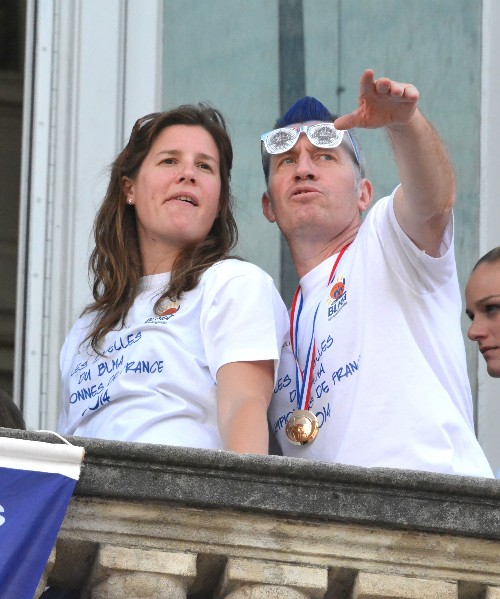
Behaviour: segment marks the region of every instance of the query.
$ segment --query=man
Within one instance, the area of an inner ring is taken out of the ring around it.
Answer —
[[[417,108],[419,94],[415,86],[375,77],[370,69],[361,76],[359,106],[353,113],[335,119],[324,106],[312,97],[300,100],[276,123],[277,130],[262,136],[263,163],[268,186],[262,200],[265,218],[278,224],[286,239],[301,283],[291,309],[291,338],[284,346],[276,388],[270,411],[270,422],[285,455],[365,466],[381,466],[491,477],[492,472],[474,434],[471,396],[460,324],[461,303],[454,258],[452,208],[455,197],[454,173],[442,141]],[[364,162],[352,128],[373,128],[386,127],[402,182],[390,196],[376,203],[362,223],[361,214],[369,208],[373,188],[364,175]]]

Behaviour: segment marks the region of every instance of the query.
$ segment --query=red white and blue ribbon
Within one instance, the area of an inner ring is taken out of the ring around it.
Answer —
[[[304,369],[301,369],[299,362],[297,342],[299,327],[299,323],[303,306],[303,297],[301,288],[299,284],[295,293],[292,303],[290,314],[290,335],[292,352],[295,358],[296,370],[296,384],[297,410],[309,410],[316,354],[315,327],[316,319],[320,303],[315,310],[312,327],[312,331],[305,362]],[[330,285],[334,278],[340,260],[350,244],[346,244],[339,252],[334,263],[327,283],[327,287]]]

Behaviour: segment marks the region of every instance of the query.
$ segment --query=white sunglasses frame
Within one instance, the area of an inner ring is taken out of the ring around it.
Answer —
[[[306,134],[310,142],[317,147],[332,148],[338,147],[341,143],[343,138],[344,132],[343,130],[337,130],[332,123],[323,122],[325,123],[317,123],[309,125],[304,125],[297,127],[284,127],[272,130],[262,135],[261,140],[264,144],[266,151],[270,154],[279,154],[290,150],[297,142],[302,132]],[[291,145],[284,150],[276,151],[269,138],[282,131],[285,132],[290,136],[290,132],[292,132],[293,141]],[[333,131],[331,132],[336,136],[333,144],[330,143],[326,145],[318,144],[312,133],[316,130],[326,126]]]
[[[348,138],[356,160],[359,166],[361,166],[361,161],[357,145],[350,131],[348,130],[337,130],[332,123],[326,122],[322,122],[309,125],[304,125],[297,127],[291,127],[291,126],[274,129],[262,135],[260,139],[265,150],[268,154],[273,155],[280,154],[290,150],[297,142],[302,132],[306,134],[310,142],[317,147],[324,148],[334,148],[340,146],[346,134]],[[292,131],[296,133],[296,137],[292,145],[285,150],[278,152],[272,150],[271,146],[268,146],[268,137],[272,134],[282,130],[285,131]],[[314,139],[309,136],[309,130],[315,128],[325,125],[331,127],[339,134],[335,141],[334,145],[319,145]]]

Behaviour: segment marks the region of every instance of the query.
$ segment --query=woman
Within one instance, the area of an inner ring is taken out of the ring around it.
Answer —
[[[93,277],[93,300],[68,335],[61,353],[63,404],[58,429],[63,434],[259,453],[268,452],[267,407],[272,394],[274,374],[287,324],[286,309],[269,276],[254,265],[227,257],[237,240],[230,185],[232,147],[221,113],[201,104],[148,115],[135,123],[129,142],[113,163],[109,186],[94,225],[95,246],[88,264]]]
[[[478,347],[486,362],[488,374],[493,377],[500,377],[500,246],[486,253],[475,265],[467,283],[465,292],[466,306],[466,313],[472,321],[468,331],[469,338],[478,343]]]

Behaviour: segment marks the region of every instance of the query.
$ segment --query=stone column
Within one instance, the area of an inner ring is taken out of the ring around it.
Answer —
[[[495,587],[487,586],[486,589],[485,599],[500,599],[500,587]]]
[[[357,576],[351,597],[351,599],[457,599],[458,595],[458,590],[457,583],[451,582],[378,574],[366,573],[360,572]]]
[[[216,596],[219,599],[319,599],[323,597],[327,589],[328,583],[328,568],[300,566],[281,562],[262,560],[235,558],[230,558],[227,563],[219,590]]]
[[[244,586],[227,595],[225,599],[309,599],[309,595],[301,591],[298,591],[285,586],[267,585],[254,585],[250,586]]]
[[[185,599],[188,585],[192,583],[196,574],[196,555],[188,553],[177,553],[104,545],[99,548],[90,577],[86,585],[88,596],[92,599],[122,599],[130,597],[137,599]]]
[[[54,546],[51,551],[46,565],[36,590],[33,599],[38,599],[43,592],[45,590],[48,578],[54,566],[56,558],[56,547]]]

